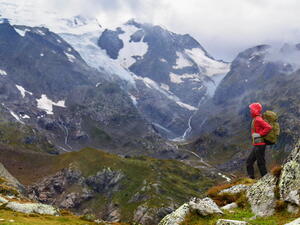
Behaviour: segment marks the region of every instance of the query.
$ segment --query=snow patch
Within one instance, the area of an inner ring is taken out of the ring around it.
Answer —
[[[134,84],[135,82],[129,71],[125,69],[116,61],[107,56],[106,52],[97,45],[97,40],[101,35],[102,31],[95,31],[97,32],[92,32],[81,35],[67,34],[60,34],[66,41],[72,45],[72,46],[90,66],[113,77],[117,77],[130,83]]]
[[[44,94],[42,94],[40,99],[36,99],[37,103],[37,106],[38,108],[43,110],[46,111],[47,114],[53,114],[53,106],[57,106],[65,108],[65,100],[57,101],[59,102],[54,102],[50,99],[48,99],[48,97]]]
[[[24,29],[24,30],[16,28],[14,28],[17,33],[21,36],[24,37],[25,36],[27,31],[30,31],[28,29]]]
[[[33,95],[33,93],[26,90],[21,86],[20,85],[16,85],[17,88],[20,92],[23,98],[24,98],[26,93],[31,94],[29,95]]]
[[[177,75],[173,73],[171,73],[169,74],[170,78],[170,81],[173,83],[179,84],[183,82],[180,76],[181,75]]]
[[[175,102],[180,106],[189,110],[192,111],[199,110],[197,108],[188,104],[178,101]]]
[[[76,59],[77,58],[73,55],[66,52],[64,52],[64,53],[67,57],[69,61],[73,63]]]
[[[7,75],[7,72],[3,70],[0,69],[0,75],[5,76]]]
[[[205,55],[205,52],[199,48],[194,48],[192,49],[186,49],[185,52],[199,67],[204,69],[205,75],[210,76],[212,76],[218,74],[226,74],[229,72],[230,68],[230,64],[214,60],[215,59],[210,58]]]
[[[173,69],[183,69],[181,68],[192,66],[192,63],[180,52],[176,52],[177,57],[176,64],[177,65],[173,66]]]
[[[42,53],[39,55],[42,57],[45,55]]]
[[[160,87],[165,90],[168,91],[170,90],[170,88],[167,84],[161,83]]]
[[[200,75],[194,74],[187,74],[179,75],[172,73],[170,73],[169,76],[170,76],[170,80],[171,82],[179,84],[184,82],[183,79],[191,79],[196,82],[201,82],[201,80],[199,76]]]
[[[30,119],[30,116],[29,116],[25,114],[19,116],[22,118],[25,119]]]
[[[11,110],[9,109],[10,114],[19,122],[23,124],[25,123],[22,121],[21,121],[20,117]]]
[[[167,60],[163,58],[158,59],[162,62],[167,63]]]
[[[137,106],[138,102],[137,103],[137,98],[131,94],[129,94],[132,101],[135,106]]]
[[[131,37],[135,32],[139,30],[137,27],[130,25],[126,24],[128,25],[124,25],[120,28],[124,31],[124,33],[119,35],[119,38],[123,41],[124,45],[124,46],[119,52],[118,58],[116,59],[120,62],[123,67],[128,68],[136,62],[135,58],[132,57],[137,56],[142,58],[147,52],[148,50],[148,44],[144,42],[143,41],[143,37],[140,42],[136,42],[130,41]]]

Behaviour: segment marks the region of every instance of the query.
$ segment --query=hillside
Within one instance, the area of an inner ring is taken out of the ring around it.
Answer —
[[[274,167],[267,175],[257,180],[253,180],[248,178],[239,179],[234,182],[224,184],[213,187],[207,191],[207,197],[203,199],[194,198],[181,206],[172,213],[166,216],[159,224],[160,225],[223,225],[244,225],[248,224],[259,225],[295,225],[299,224],[300,216],[300,198],[299,193],[300,169],[299,165],[300,153],[300,141],[298,144],[294,147],[285,163],[281,166]]]
[[[206,170],[195,169],[175,160],[161,160],[144,157],[124,158],[94,149],[88,148],[75,152],[55,156],[46,154],[1,146],[0,160],[3,164],[26,188],[29,197],[40,202],[67,209],[80,214],[92,214],[99,218],[110,221],[142,221],[147,224],[157,223],[159,219],[171,210],[191,197],[196,196],[200,197],[207,189],[222,178]]]

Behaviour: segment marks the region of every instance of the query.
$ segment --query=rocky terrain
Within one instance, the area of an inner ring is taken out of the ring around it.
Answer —
[[[18,180],[24,190],[24,195],[33,201],[54,206],[58,208],[68,210],[78,215],[84,215],[110,222],[128,222],[135,221],[144,224],[157,224],[162,218],[188,199],[193,196],[201,197],[206,190],[213,185],[224,180],[217,172],[206,169],[197,169],[175,160],[161,160],[145,157],[121,157],[90,148],[83,149],[77,152],[54,155],[23,149],[1,146],[0,161],[9,172]]]
[[[194,198],[189,201],[167,216],[159,223],[160,225],[193,224],[203,225],[214,224],[218,225],[227,224],[232,225],[255,224],[279,224],[294,225],[299,224],[300,212],[300,197],[299,193],[300,171],[300,142],[298,142],[283,166],[275,168],[268,174],[256,181],[249,179],[241,179],[234,183],[213,187],[207,193],[209,197],[202,199]]]

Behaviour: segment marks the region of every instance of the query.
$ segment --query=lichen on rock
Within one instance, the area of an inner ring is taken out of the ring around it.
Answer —
[[[269,216],[273,215],[275,211],[276,201],[275,190],[278,179],[274,176],[270,174],[267,174],[256,183],[254,184],[247,190],[246,195],[251,206],[252,211],[255,215],[263,217],[265,216]]]
[[[299,206],[300,206],[300,146],[298,143],[295,148],[292,152],[288,162],[284,165],[280,178],[279,184],[280,192],[280,196],[282,200],[295,204]]]

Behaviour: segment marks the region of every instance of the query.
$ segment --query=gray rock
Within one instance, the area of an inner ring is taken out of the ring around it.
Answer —
[[[9,202],[6,206],[6,208],[8,208],[14,211],[20,212],[28,214],[33,213],[51,215],[58,215],[58,210],[53,207],[53,206],[37,203],[24,203],[24,204],[16,202]]]
[[[276,199],[274,191],[276,186],[277,181],[278,179],[274,176],[270,174],[268,174],[262,178],[256,183],[251,186],[247,191],[246,194],[249,202],[251,206],[252,211],[255,215],[263,217],[264,216],[269,216],[273,215],[275,211]]]
[[[226,205],[222,207],[221,206],[221,210],[230,210],[238,207],[237,203],[233,202],[235,203],[231,203]]]
[[[119,171],[114,171],[109,168],[107,168],[100,171],[96,174],[96,175],[88,177],[86,180],[87,185],[91,186],[95,191],[109,195],[114,192],[118,191],[120,187],[120,181],[125,177],[123,173]]]
[[[228,194],[237,194],[248,190],[250,186],[249,185],[239,184],[240,185],[236,185],[231,187],[227,189],[222,190],[220,193],[221,194],[225,193]]]
[[[286,225],[300,225],[300,218],[297,219],[289,223],[285,224]]]
[[[10,186],[14,187],[18,190],[22,192],[25,190],[23,185],[13,176],[11,174],[3,165],[4,164],[0,163],[0,177],[4,178],[6,180],[6,184]]]
[[[120,222],[121,218],[121,214],[120,209],[119,209],[117,204],[114,204],[112,201],[106,208],[105,213],[102,217],[103,220],[110,222]]]
[[[183,222],[186,216],[190,211],[189,204],[187,203],[185,203],[172,213],[166,216],[160,221],[159,225],[178,225],[182,222]]]
[[[298,207],[294,205],[289,203],[287,207],[287,211],[290,213],[295,214],[299,213],[299,207]]]
[[[217,205],[212,199],[208,198],[201,199],[195,198],[193,198],[188,204],[190,208],[191,211],[195,211],[199,214],[203,216],[205,216],[215,214],[223,214],[223,213]]]
[[[250,224],[244,221],[230,220],[223,219],[219,219],[216,224],[217,225],[245,225]]]
[[[291,154],[289,160],[284,166],[281,173],[279,184],[280,192],[280,196],[282,200],[295,204],[299,206],[300,206],[300,147],[299,142],[294,149]]]

